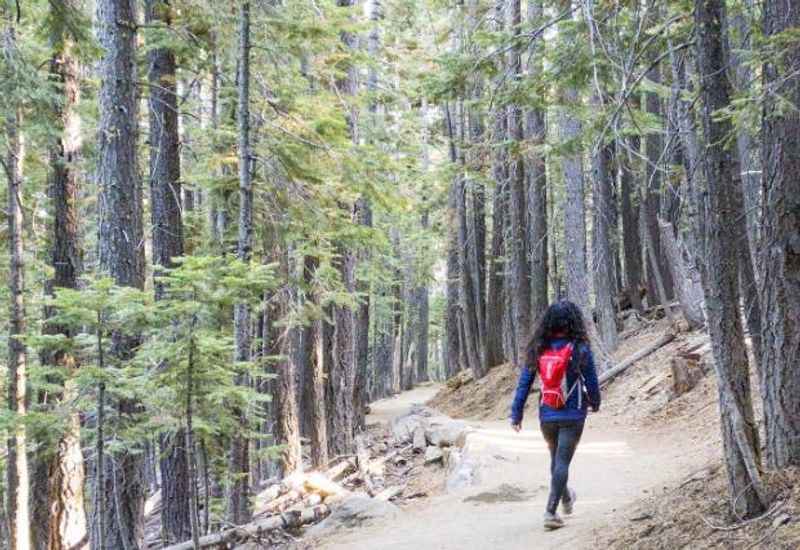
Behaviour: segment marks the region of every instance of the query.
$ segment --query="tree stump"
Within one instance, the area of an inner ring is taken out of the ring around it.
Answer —
[[[677,355],[671,359],[671,366],[673,386],[673,398],[678,397],[692,390],[697,384],[708,372],[708,366],[699,354],[686,353]]]

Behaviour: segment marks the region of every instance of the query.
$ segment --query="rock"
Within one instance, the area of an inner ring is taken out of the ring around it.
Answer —
[[[379,518],[396,518],[400,513],[400,508],[385,500],[374,499],[364,495],[353,495],[345,500],[338,506],[332,512],[326,519],[308,530],[309,536],[319,536],[329,532],[358,527],[369,523]]]
[[[423,425],[419,425],[414,429],[412,438],[413,442],[413,450],[416,452],[422,452],[426,447],[426,429]]]
[[[407,463],[407,459],[403,456],[402,455],[398,455],[394,457],[393,462],[394,464],[399,466],[403,465]]]
[[[429,427],[426,432],[426,440],[432,445],[440,447],[464,446],[466,434],[468,430],[468,426],[464,422],[452,420],[454,421],[448,421],[440,425],[435,424]]]
[[[413,412],[406,415],[393,419],[390,425],[392,436],[396,442],[401,444],[411,442],[416,428],[422,426],[424,430],[429,424],[428,418]]]
[[[419,404],[412,404],[409,414],[411,415],[415,415],[427,418],[433,417],[437,414],[434,410],[426,406]]]
[[[449,492],[455,492],[478,484],[479,480],[479,471],[480,463],[470,452],[468,446],[462,449],[456,448],[451,448],[448,464],[446,487]]]
[[[787,513],[783,513],[774,518],[772,525],[773,528],[777,528],[785,524],[791,522],[792,516]]]
[[[425,458],[424,462],[426,465],[431,464],[438,462],[443,462],[444,456],[443,450],[436,446],[428,446],[425,453]]]

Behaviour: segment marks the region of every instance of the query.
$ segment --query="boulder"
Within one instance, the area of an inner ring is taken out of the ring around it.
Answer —
[[[435,446],[428,446],[425,453],[424,461],[425,465],[432,464],[437,462],[442,463],[444,458],[444,453],[439,447]]]
[[[419,414],[413,412],[406,415],[393,419],[390,424],[390,429],[394,440],[398,443],[402,444],[411,442],[415,431],[418,427],[427,428],[429,423],[428,418]]]
[[[374,499],[362,494],[349,497],[339,504],[325,520],[309,529],[308,534],[313,537],[322,535],[334,531],[359,527],[381,518],[395,519],[401,512],[397,506],[385,500]]]
[[[461,421],[453,420],[449,420],[442,423],[435,423],[428,427],[426,431],[426,438],[429,444],[440,447],[463,446],[465,442],[466,435],[468,430],[467,424]]]
[[[475,458],[469,450],[468,446],[461,449],[454,447],[450,448],[450,452],[448,458],[448,462],[446,486],[448,492],[454,492],[477,485],[480,481],[479,474],[479,469],[480,465],[479,460]]]
[[[412,438],[413,448],[414,452],[420,452],[424,451],[427,445],[426,440],[426,429],[423,425],[419,425],[414,429]]]

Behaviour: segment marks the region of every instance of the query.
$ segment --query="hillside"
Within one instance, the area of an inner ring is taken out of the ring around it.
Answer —
[[[677,397],[673,394],[670,364],[673,357],[684,349],[693,349],[708,366],[712,360],[707,335],[702,332],[685,332],[677,335],[676,339],[636,364],[605,387],[603,393],[604,403],[600,414],[590,417],[586,430],[625,428],[633,432],[640,432],[672,442],[668,452],[676,456],[693,455],[700,466],[679,476],[674,482],[664,485],[653,484],[638,500],[620,509],[592,530],[600,546],[614,549],[731,548],[796,549],[800,546],[800,469],[791,469],[768,475],[768,485],[776,496],[775,503],[761,519],[733,523],[728,514],[729,504],[725,496],[727,488],[725,469],[722,462],[718,404],[719,400],[713,371],[703,377],[691,391]],[[453,416],[482,420],[506,420],[518,374],[508,364],[492,368],[486,379],[475,382],[465,372],[454,378],[430,401],[430,405]],[[665,321],[645,325],[625,335],[613,357],[619,362],[654,341],[670,327]],[[533,395],[528,404],[529,415],[536,408]],[[757,399],[756,412],[760,416],[761,404]],[[649,468],[648,464],[640,463],[635,468]],[[758,380],[753,375],[752,384],[758,388]]]

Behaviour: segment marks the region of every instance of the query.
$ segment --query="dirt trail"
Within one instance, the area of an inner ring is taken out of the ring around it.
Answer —
[[[444,493],[405,509],[401,517],[391,522],[379,523],[330,536],[322,547],[326,549],[407,549],[411,550],[481,548],[509,550],[563,548],[565,543],[571,543],[571,548],[591,548],[594,541],[593,529],[616,517],[626,522],[625,507],[654,489],[660,489],[703,463],[704,458],[689,452],[672,435],[626,431],[615,427],[602,413],[590,417],[571,469],[570,485],[579,493],[574,515],[567,518],[567,527],[553,532],[545,532],[540,524],[548,489],[549,454],[538,429],[536,418],[528,418],[519,434],[512,432],[507,422],[469,422],[476,430],[468,436],[465,450],[480,461],[478,484],[453,493]],[[392,418],[407,412],[412,404],[425,402],[438,390],[428,385],[373,404],[370,422],[387,422]]]

